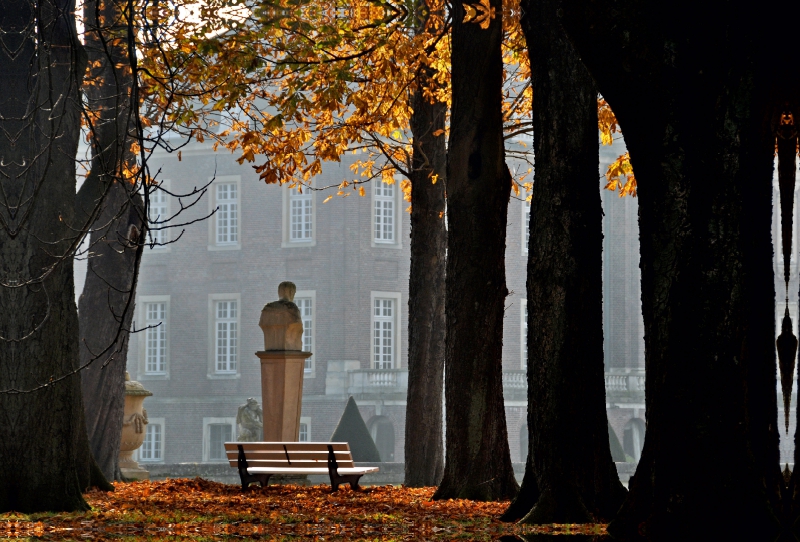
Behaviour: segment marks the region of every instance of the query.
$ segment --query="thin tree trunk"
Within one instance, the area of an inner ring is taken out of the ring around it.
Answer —
[[[476,22],[464,22],[465,8],[461,1],[453,2],[452,57],[452,110],[447,162],[447,186],[448,246],[446,276],[446,313],[447,327],[445,369],[446,419],[446,459],[444,477],[433,498],[464,498],[478,500],[495,500],[512,498],[518,490],[510,460],[502,388],[502,335],[505,298],[508,294],[505,279],[505,244],[507,212],[511,178],[505,163],[502,116],[501,0],[492,0],[490,4],[496,15],[485,30]]]
[[[90,175],[103,177],[103,182],[113,185],[93,228],[90,239],[90,255],[83,292],[79,301],[81,364],[88,366],[81,374],[87,428],[93,456],[107,479],[122,479],[117,463],[123,421],[125,372],[127,356],[127,332],[132,322],[136,272],[140,261],[137,255],[140,245],[136,239],[128,239],[132,232],[141,239],[143,210],[141,198],[132,192],[133,184],[124,178],[124,168],[134,164],[130,150],[133,127],[131,96],[133,81],[127,50],[128,26],[123,14],[128,2],[123,0],[101,2],[90,0],[84,8],[86,50],[91,66],[91,82],[85,89],[89,108],[93,115],[92,167]]]
[[[532,199],[527,288],[528,310],[528,416],[530,461],[527,466],[535,474],[517,499],[537,502],[522,520],[527,523],[582,523],[613,518],[625,496],[610,453],[605,402],[602,313],[602,209],[598,185],[599,169],[597,95],[593,80],[572,47],[557,19],[558,0],[523,0],[523,26],[531,62],[534,97],[533,119],[536,165]]]
[[[0,101],[0,181],[3,197],[0,207],[0,313],[0,390],[0,428],[0,511],[88,510],[81,492],[97,473],[89,453],[84,421],[78,367],[78,323],[74,291],[71,249],[85,224],[75,211],[75,159],[80,131],[80,107],[79,88],[87,61],[76,34],[73,1],[47,0],[35,3],[29,0],[4,4],[0,17],[3,46],[0,50],[0,70],[3,74],[4,99]]]
[[[757,283],[772,274],[757,259],[767,251],[770,215],[765,212],[765,191],[772,191],[769,179],[753,174],[762,144],[759,133],[762,93],[758,88],[768,82],[755,71],[761,60],[753,28],[761,28],[751,15],[730,4],[706,5],[702,15],[687,4],[659,6],[624,1],[601,5],[581,0],[564,1],[564,25],[620,122],[638,182],[648,428],[643,452],[626,501],[608,530],[619,539],[677,540],[691,538],[774,539],[778,523],[765,488],[763,467],[773,440],[754,455],[752,437],[765,429],[756,425],[773,416],[763,378],[752,379],[754,366],[774,370],[774,350],[765,348],[765,323],[774,321],[774,305],[753,299],[774,294]]]
[[[445,348],[445,267],[447,243],[447,232],[443,215],[445,208],[445,172],[446,160],[445,137],[437,131],[443,132],[445,127],[446,103],[430,103],[418,89],[412,99],[411,127],[414,137],[414,144],[411,180],[412,195],[409,294],[409,379],[406,414],[405,459],[405,485],[411,487],[436,486],[442,478],[444,461],[442,420],[443,414],[443,379]],[[429,72],[419,74],[421,86],[430,84]]]

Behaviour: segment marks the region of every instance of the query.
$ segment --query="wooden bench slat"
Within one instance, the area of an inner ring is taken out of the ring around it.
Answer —
[[[293,461],[290,463],[284,460],[282,461],[252,460],[248,458],[247,462],[249,467],[270,467],[301,468],[310,467],[308,468],[321,467],[327,468],[327,461]],[[356,466],[352,461],[337,461],[338,466],[341,468],[348,468]],[[237,467],[238,465],[237,461],[231,460],[229,462],[231,467]]]
[[[327,461],[328,457],[328,452],[296,452],[288,451],[288,459],[291,461]],[[252,460],[287,460],[287,453],[283,451],[269,451],[271,452],[258,451],[254,452],[245,450],[248,461]],[[335,452],[334,454],[337,460],[351,460],[351,454],[348,452]],[[232,460],[238,458],[238,451],[227,451],[227,457]]]
[[[304,469],[282,468],[266,468],[253,467],[248,468],[248,472],[254,474],[328,474],[328,468],[308,468]],[[340,474],[364,474],[378,471],[379,467],[354,467],[352,468],[339,468],[338,470]]]
[[[238,446],[241,445],[245,452],[256,451],[283,451],[285,446],[288,451],[328,451],[327,445],[331,445],[335,451],[349,451],[349,446],[348,442],[340,443],[302,442],[283,443],[265,442],[225,442],[225,449],[228,450],[238,451]]]

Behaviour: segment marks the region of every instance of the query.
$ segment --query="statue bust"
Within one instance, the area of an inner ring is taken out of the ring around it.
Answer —
[[[303,326],[300,311],[293,301],[296,290],[294,283],[286,281],[280,284],[278,289],[279,300],[267,304],[262,311],[259,324],[264,334],[264,351],[302,351],[302,342]]]
[[[256,442],[262,440],[263,422],[263,417],[262,410],[255,398],[248,398],[246,404],[239,407],[236,420],[237,424],[237,440],[241,442]]]

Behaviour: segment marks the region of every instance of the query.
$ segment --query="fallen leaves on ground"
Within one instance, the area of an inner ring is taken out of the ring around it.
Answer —
[[[272,485],[267,488],[254,487],[244,493],[240,487],[195,478],[125,483],[117,483],[115,492],[92,491],[85,495],[92,511],[81,513],[0,514],[0,537],[36,537],[59,540],[90,536],[96,539],[145,536],[149,538],[180,537],[248,537],[291,538],[313,536],[355,539],[390,539],[415,537],[451,539],[457,537],[487,540],[505,534],[518,534],[530,532],[557,534],[606,534],[604,525],[541,526],[533,527],[504,524],[497,519],[507,507],[509,502],[479,502],[463,500],[431,501],[435,488],[411,488],[392,486],[374,486],[355,491],[347,488],[334,493],[329,486]]]

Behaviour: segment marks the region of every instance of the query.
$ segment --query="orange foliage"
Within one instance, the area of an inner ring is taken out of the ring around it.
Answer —
[[[430,501],[435,488],[411,488],[391,486],[364,487],[360,492],[344,488],[333,494],[329,485],[306,486],[278,485],[242,492],[239,486],[222,484],[197,478],[146,482],[115,483],[116,491],[109,493],[93,491],[85,495],[92,512],[26,515],[0,514],[0,536],[13,537],[36,536],[62,540],[90,536],[94,539],[115,539],[121,536],[144,535],[149,537],[186,536],[331,536],[373,540],[407,538],[448,540],[469,534],[469,539],[491,540],[502,534],[543,533],[605,535],[605,525],[547,525],[534,527],[503,524],[497,519],[508,506],[508,502],[478,502],[462,500]]]

